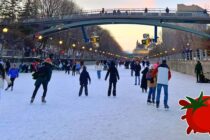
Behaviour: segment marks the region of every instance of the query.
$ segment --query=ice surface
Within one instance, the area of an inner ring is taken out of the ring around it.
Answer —
[[[102,72],[102,79],[98,81],[96,72],[93,67],[88,67],[88,70],[92,79],[92,83],[88,86],[89,90],[89,96],[78,97],[79,85],[79,76],[73,77],[62,72],[54,71],[51,81],[49,84],[47,96],[47,104],[41,104],[42,88],[40,89],[34,102],[32,105],[29,104],[31,95],[34,88],[34,80],[32,80],[31,74],[20,74],[20,76],[15,82],[14,91],[3,91],[0,101],[0,140],[207,140],[210,138],[208,134],[195,134],[187,135],[186,130],[188,126],[186,122],[180,119],[185,113],[178,104],[179,99],[185,99],[186,96],[197,97],[199,96],[201,90],[203,90],[205,94],[210,94],[210,84],[197,84],[194,77],[182,74],[176,72],[172,72],[172,79],[169,84],[169,102],[170,110],[166,112],[163,108],[163,94],[162,92],[160,109],[158,111],[154,106],[146,104],[147,94],[145,93],[141,93],[140,87],[134,85],[134,77],[130,77],[130,70],[125,70],[123,67],[119,68],[120,80],[117,84],[117,98],[107,96],[108,81],[104,81],[105,71]]]

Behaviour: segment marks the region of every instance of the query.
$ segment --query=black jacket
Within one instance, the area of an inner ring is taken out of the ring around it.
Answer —
[[[118,71],[114,65],[111,65],[111,66],[107,72],[105,79],[106,80],[110,74],[110,76],[109,81],[112,82],[117,82],[117,78],[119,80],[120,79]]]
[[[50,81],[52,74],[52,65],[50,64],[45,63],[38,69],[37,74],[38,72],[38,78],[36,80],[35,85],[38,85],[45,82],[46,83],[48,83]]]
[[[135,69],[135,62],[133,60],[130,65],[130,69],[133,70]]]
[[[141,67],[139,63],[138,66],[136,63],[135,67],[134,72],[135,70],[135,76],[140,76]]]
[[[84,69],[80,75],[80,85],[87,85],[88,83],[88,79],[90,83],[91,79],[88,72],[85,70]]]

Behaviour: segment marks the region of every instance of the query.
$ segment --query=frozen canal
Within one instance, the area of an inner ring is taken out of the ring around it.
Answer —
[[[182,74],[176,72],[172,72],[172,79],[169,84],[169,102],[170,110],[166,112],[163,108],[163,95],[161,98],[160,110],[158,110],[153,106],[146,103],[147,97],[147,93],[141,93],[140,87],[134,85],[134,77],[130,77],[130,71],[123,68],[119,68],[120,80],[117,85],[117,98],[107,97],[108,81],[104,81],[105,72],[102,73],[102,79],[98,80],[96,76],[96,72],[93,67],[88,67],[88,70],[92,79],[91,85],[89,85],[89,96],[78,97],[79,87],[79,76],[73,77],[62,72],[54,71],[49,86],[46,101],[47,99],[47,104],[41,104],[42,88],[38,93],[36,99],[32,105],[29,104],[31,95],[34,88],[34,80],[32,80],[31,74],[21,74],[15,83],[14,91],[3,92],[0,101],[0,140],[208,140],[210,137],[206,134],[195,134],[187,135],[186,130],[188,126],[185,121],[181,121],[180,117],[185,114],[185,111],[181,111],[181,107],[178,104],[179,99],[185,99],[185,96],[197,97],[200,95],[200,91],[203,90],[205,94],[210,94],[210,84],[197,84],[194,77]]]

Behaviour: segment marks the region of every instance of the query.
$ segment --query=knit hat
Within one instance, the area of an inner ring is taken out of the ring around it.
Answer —
[[[44,62],[52,65],[52,60],[50,58],[46,58],[44,61]]]

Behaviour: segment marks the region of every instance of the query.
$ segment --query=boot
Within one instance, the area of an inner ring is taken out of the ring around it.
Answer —
[[[113,95],[115,98],[116,94],[116,90],[113,90]]]
[[[159,108],[159,102],[156,102],[156,108]]]
[[[168,107],[170,106],[166,105],[164,107],[166,110],[170,108]]]
[[[8,87],[4,90],[6,91],[10,88]]]
[[[147,100],[147,104],[151,104],[152,102],[149,100]]]
[[[34,100],[34,98],[31,98],[30,104],[31,103],[32,104]]]
[[[46,101],[44,97],[42,97],[42,103],[46,103]]]

